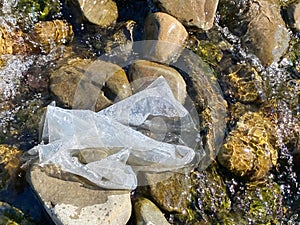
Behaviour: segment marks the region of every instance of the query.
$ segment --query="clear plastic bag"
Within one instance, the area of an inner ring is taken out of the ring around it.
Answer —
[[[174,97],[170,88],[164,78],[160,77],[144,90],[97,113],[89,110],[68,110],[49,105],[46,113],[42,138],[43,142],[34,148],[39,154],[40,165],[53,164],[57,165],[64,171],[69,172],[84,177],[99,186],[104,188],[117,189],[135,189],[137,185],[136,171],[155,171],[157,172],[168,171],[184,167],[192,163],[196,155],[202,157],[204,156],[204,152],[198,149],[196,153],[192,147],[186,145],[192,140],[177,139],[178,143],[167,143],[163,141],[156,140],[139,131],[139,127],[151,127],[151,121],[156,121],[152,118],[164,118],[168,121],[173,119],[177,121],[169,126],[163,123],[157,123],[155,131],[160,131],[160,126],[167,128],[166,133],[177,133],[180,138],[183,131],[184,136],[196,140],[197,128],[189,113]],[[105,149],[106,157],[91,162],[85,163],[80,162],[77,155],[81,149]],[[109,149],[115,149],[110,152]]]

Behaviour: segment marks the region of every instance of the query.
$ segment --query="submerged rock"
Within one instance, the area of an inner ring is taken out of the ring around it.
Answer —
[[[169,225],[169,224],[164,216],[157,206],[149,200],[145,198],[140,198],[136,199],[134,204],[134,208],[136,219],[136,225],[153,224],[165,225]]]
[[[24,54],[28,51],[30,51],[30,48],[25,39],[23,36],[23,32],[21,30],[13,29],[8,27],[2,26],[0,26],[0,55],[9,54]]]
[[[238,101],[244,103],[258,103],[264,100],[264,94],[263,81],[261,77],[255,69],[255,68],[245,65],[239,64],[234,68],[232,72],[226,75],[222,76],[224,94],[231,98],[234,101]]]
[[[192,174],[193,194],[192,198],[194,202],[198,216],[198,217],[209,222],[210,218],[206,215],[214,215],[215,218],[221,219],[230,212],[231,206],[231,201],[228,196],[225,184],[222,178],[218,172],[216,163],[214,163],[204,171],[200,172],[195,170]]]
[[[263,118],[259,113],[248,112],[241,117],[237,124],[236,128],[230,132],[225,142],[218,155],[218,159],[220,163],[234,173],[240,176],[249,178],[252,180],[258,180],[266,177],[271,167],[277,163],[277,151],[276,145],[277,139],[274,126],[268,120]]]
[[[283,198],[279,185],[273,181],[269,180],[263,180],[265,181],[247,183],[244,191],[235,194],[233,207],[233,211],[241,215],[247,221],[248,222],[244,224],[280,224],[280,221],[283,217],[284,213]]]
[[[72,26],[65,21],[61,20],[55,20],[51,21],[43,21],[35,24],[32,30],[29,32],[30,40],[31,44],[32,42],[33,48],[36,48],[43,53],[48,53],[52,50],[57,46],[71,42],[73,40],[74,34],[72,28]]]
[[[78,0],[78,3],[83,14],[86,19],[90,22],[100,26],[101,27],[106,27],[116,22],[116,21],[118,17],[118,11],[117,6],[115,2],[111,0],[93,1]]]
[[[41,170],[41,168],[37,166],[33,166],[30,170],[28,177],[29,182],[44,205],[45,209],[56,224],[73,225],[79,225],[83,224],[90,225],[98,224],[105,225],[116,224],[125,225],[131,216],[131,208],[130,191],[128,190],[121,191],[111,190],[91,189],[82,186],[82,184],[78,182],[64,180],[51,177]]]
[[[1,179],[0,186],[1,188],[7,185],[8,182],[11,181],[17,177],[19,169],[20,163],[20,158],[22,154],[22,152],[18,149],[14,147],[6,145],[0,145],[0,181]]]
[[[189,199],[191,188],[191,180],[186,174],[182,173],[174,173],[171,172],[167,173],[160,173],[162,174],[154,173],[146,173],[146,179],[149,185],[150,192],[151,196],[158,205],[163,209],[169,212],[174,212],[179,213],[185,215],[187,214],[187,210],[189,207]]]
[[[29,28],[30,25],[33,25],[30,23],[35,23],[39,21],[40,20],[50,19],[56,17],[57,17],[60,12],[61,6],[61,4],[59,0],[41,0],[37,1],[33,0],[22,0],[18,1],[16,6],[14,5],[18,18],[18,22],[22,27]]]
[[[288,47],[288,43],[290,39],[288,32],[289,31],[285,28],[285,24],[280,14],[280,6],[274,1],[262,0],[251,2],[249,10],[246,16],[246,20],[248,20],[248,28],[243,40],[244,45],[248,47],[250,51],[251,51],[258,56],[264,66],[268,66],[274,62],[278,62],[282,55],[284,54]]]
[[[180,74],[174,69],[170,67],[160,64],[144,60],[140,60],[133,63],[130,68],[129,75],[132,81],[131,85],[133,89],[133,92],[137,92],[140,90],[142,90],[152,83],[154,80],[160,76],[163,76],[167,81],[176,99],[183,104],[187,95],[186,90],[186,86],[185,82]]]
[[[29,225],[34,223],[32,222],[30,218],[26,218],[25,214],[20,210],[4,202],[0,202],[0,224],[13,225]]]
[[[209,30],[213,25],[214,19],[218,4],[219,0],[187,0],[183,1],[179,0],[154,0],[155,3],[158,3],[159,7],[165,12],[177,18],[181,22],[185,25],[190,26],[196,27],[200,28],[204,30]]]
[[[145,32],[144,36],[146,41],[143,46],[144,56],[152,60],[160,62],[165,62],[167,63],[175,60],[178,56],[182,50],[185,41],[188,36],[188,34],[185,28],[178,20],[171,16],[165,13],[157,12],[149,15],[146,19],[144,28]]]
[[[225,0],[221,0],[220,3],[221,22],[228,26],[233,33],[241,37],[242,45],[247,48],[250,53],[254,53],[260,60],[263,66],[269,66],[274,62],[278,62],[287,49],[290,39],[290,37],[280,13],[280,6],[277,0],[266,0],[250,1],[246,0],[242,1],[234,0],[235,1]]]
[[[201,161],[198,166],[205,169],[214,161],[223,142],[226,127],[227,103],[223,97],[222,91],[212,71],[206,63],[201,60],[201,58],[189,50],[185,50],[182,55],[173,66],[183,71],[184,71],[183,76],[185,78],[188,88],[188,93],[192,100],[193,100],[200,117],[200,136],[206,155]]]

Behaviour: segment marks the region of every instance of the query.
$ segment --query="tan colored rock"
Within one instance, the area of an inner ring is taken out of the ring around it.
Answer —
[[[116,22],[118,15],[118,11],[117,6],[115,2],[111,0],[97,0],[93,1],[85,0],[78,0],[78,2],[82,11],[84,15],[88,20],[89,22],[93,23],[102,27],[106,27]]]
[[[271,0],[257,0],[250,3],[249,10],[245,16],[245,21],[249,22],[248,27],[246,34],[242,37],[242,41],[244,46],[248,47],[249,51],[255,54],[259,58],[261,62],[264,66],[268,66],[274,62],[278,62],[280,58],[284,53],[288,47],[290,38],[284,22],[281,16],[280,11],[280,7],[277,1]]]
[[[181,52],[185,41],[188,36],[188,34],[185,28],[178,20],[171,16],[165,13],[159,12],[150,14],[146,19],[145,24],[145,40],[146,38],[144,49],[144,55],[155,61],[162,62],[170,62],[176,60],[178,56]]]
[[[169,224],[164,216],[157,206],[149,200],[145,198],[139,198],[135,201],[134,205],[134,209],[136,217],[136,225],[142,225],[146,224],[169,225]]]
[[[81,183],[77,182],[63,180],[49,176],[37,166],[33,166],[30,171],[28,178],[31,185],[44,205],[45,209],[56,224],[71,225],[96,225],[94,224],[109,225],[116,224],[121,225],[125,225],[131,216],[131,208],[130,191],[126,190],[99,190],[83,187]]]
[[[157,2],[162,10],[167,13],[177,18],[181,22],[185,25],[190,26],[196,27],[200,28],[204,30],[209,30],[213,25],[214,19],[218,4],[219,0],[183,0],[185,1],[179,0],[156,0],[153,2]]]
[[[65,106],[80,109],[90,109],[98,111],[112,104],[113,101],[118,101],[130,96],[132,94],[129,82],[123,69],[115,64],[99,60],[93,61],[88,59],[72,58],[59,68],[51,72],[50,81],[50,88],[53,94],[57,97],[58,101],[64,104]],[[108,97],[102,89],[106,85],[114,95]]]
[[[129,75],[133,82],[131,84],[134,93],[145,88],[149,85],[156,79],[162,75],[167,81],[176,99],[183,104],[185,100],[187,94],[186,89],[186,84],[179,72],[172,68],[164,65],[144,60],[139,60],[131,64]]]

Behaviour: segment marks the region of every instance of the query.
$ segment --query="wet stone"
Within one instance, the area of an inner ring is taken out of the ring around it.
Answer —
[[[253,102],[257,103],[264,100],[264,94],[263,81],[261,77],[256,70],[248,65],[244,65],[240,64],[235,67],[232,72],[226,75],[222,76],[224,94],[231,98],[234,101],[238,101],[244,103],[249,103]]]
[[[22,152],[18,149],[14,147],[2,144],[0,147],[0,186],[1,188],[7,185],[9,181],[13,181],[17,176],[17,174],[20,164],[20,158],[22,154]]]
[[[92,189],[83,186],[82,183],[54,178],[47,175],[43,172],[39,166],[33,166],[28,173],[28,180],[43,204],[47,212],[56,224],[71,225],[79,225],[83,224],[90,225],[98,224],[105,225],[116,224],[125,225],[131,216],[131,209],[130,190],[119,190],[121,191],[114,190]]]
[[[55,20],[51,21],[42,21],[40,22],[35,24],[33,28],[29,33],[30,41],[33,47],[37,49],[37,51],[41,51],[43,53],[48,53],[52,50],[57,46],[69,43],[73,40],[74,35],[73,31],[72,26],[65,21],[61,20]]]
[[[184,77],[187,83],[188,89],[187,89],[189,96],[193,100],[196,109],[199,114],[200,118],[199,122],[202,133],[201,138],[206,155],[201,160],[200,164],[202,169],[206,169],[215,159],[219,150],[223,143],[226,126],[227,102],[224,100],[221,88],[217,80],[209,66],[197,55],[188,50],[189,51],[184,50],[181,56],[174,65],[175,67],[180,69],[185,72]]]
[[[158,3],[159,7],[165,12],[177,18],[181,22],[185,25],[200,28],[204,30],[209,30],[213,25],[214,19],[218,4],[219,0],[187,0],[183,1],[179,0],[154,0],[154,2]]]
[[[287,49],[290,39],[288,31],[280,13],[280,6],[278,1],[274,0],[264,0],[252,1],[246,0],[242,1],[236,0],[220,0],[220,5],[219,9],[221,22],[226,26],[236,35],[241,39],[243,48],[245,46],[249,53],[255,54],[259,59],[263,66],[269,66],[274,62],[278,62]]]
[[[165,225],[169,225],[169,224],[164,216],[157,206],[149,200],[145,198],[140,198],[136,199],[134,204],[134,208],[136,219],[136,225],[153,224]]]
[[[248,47],[250,51],[254,53],[259,58],[261,62],[264,66],[268,66],[274,62],[278,62],[282,55],[284,54],[288,47],[288,43],[290,40],[289,36],[288,31],[285,27],[285,24],[281,16],[280,11],[280,7],[277,2],[273,1],[263,0],[259,0],[251,3],[245,20],[249,22],[246,34],[242,38],[244,46]]]
[[[290,5],[287,9],[287,18],[289,26],[297,31],[300,31],[300,3]]]
[[[143,46],[144,55],[145,57],[155,61],[168,63],[176,59],[180,53],[183,48],[184,43],[188,36],[188,34],[185,28],[178,20],[171,16],[165,13],[157,12],[149,15],[146,19],[144,29],[145,33],[144,34],[146,42],[145,41],[145,46]]]
[[[251,180],[259,180],[266,177],[271,167],[277,163],[277,151],[276,145],[277,139],[274,125],[258,113],[248,112],[241,117],[237,124],[236,128],[230,132],[225,142],[218,155],[218,161],[224,166],[237,175],[248,178]]]
[[[132,94],[129,82],[123,69],[115,64],[98,60],[94,61],[88,59],[70,58],[66,63],[51,72],[50,79],[50,88],[53,94],[57,97],[58,101],[64,104],[64,106],[80,109],[90,109],[98,111],[110,105],[115,101],[118,101],[130,96]],[[108,96],[105,95],[104,89],[110,89]]]
[[[192,184],[193,192],[192,198],[195,203],[195,207],[197,208],[197,211],[204,220],[209,220],[207,213],[215,215],[219,219],[223,219],[225,215],[229,214],[231,207],[231,201],[227,193],[226,187],[222,177],[217,170],[218,167],[216,163],[211,164],[205,171],[200,172],[196,170],[191,174],[192,180]]]
[[[0,55],[9,54],[24,54],[28,51],[30,51],[30,48],[26,42],[24,37],[23,36],[23,32],[20,30],[18,30],[2,26],[0,26]]]
[[[150,192],[151,196],[158,205],[163,209],[169,212],[174,212],[182,214],[186,214],[189,203],[188,199],[190,194],[191,186],[191,181],[186,174],[182,173],[175,173],[169,172],[167,173],[162,173],[158,174],[154,173],[147,173],[145,177],[150,187]]]
[[[235,194],[233,201],[234,201],[233,207],[233,211],[241,215],[247,222],[246,224],[252,223],[253,224],[280,224],[279,220],[283,217],[284,212],[283,199],[279,184],[269,179],[261,181],[250,182],[245,185],[245,190]]]
[[[24,213],[19,209],[12,206],[5,202],[0,202],[0,224],[13,225],[19,225],[17,224],[24,225],[28,225],[33,224],[33,221],[30,220],[30,218],[26,217]]]
[[[131,85],[134,93],[144,89],[160,76],[163,76],[167,81],[176,99],[183,104],[184,104],[187,93],[186,92],[186,85],[184,80],[178,71],[172,68],[164,65],[144,60],[139,60],[131,64],[129,75],[132,81]]]
[[[86,19],[90,22],[100,26],[101,27],[106,27],[116,22],[116,21],[118,17],[118,11],[117,6],[115,2],[111,0],[93,1],[80,0],[76,0],[80,6],[80,8],[84,15]]]

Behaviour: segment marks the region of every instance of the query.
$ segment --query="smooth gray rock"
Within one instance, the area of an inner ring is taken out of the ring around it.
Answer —
[[[161,64],[148,61],[144,60],[138,60],[133,63],[130,68],[129,75],[132,81],[131,85],[134,93],[145,88],[149,85],[156,79],[160,76],[163,76],[167,81],[176,99],[183,104],[185,100],[187,94],[186,89],[186,84],[179,72],[172,68]]]
[[[97,190],[84,187],[80,182],[68,181],[48,176],[45,172],[43,172],[39,166],[33,166],[29,172],[27,177],[29,182],[39,197],[49,215],[57,225],[93,225],[97,224],[106,225],[125,225],[131,216],[131,209],[130,190]]]
[[[134,209],[136,217],[136,225],[152,225],[150,224],[157,225],[169,225],[169,224],[164,216],[157,206],[149,200],[145,198],[139,198],[135,201],[134,205]]]
[[[176,60],[184,47],[184,43],[188,36],[188,34],[184,26],[175,18],[165,13],[159,12],[150,14],[146,19],[144,28],[145,32],[145,39],[147,40],[144,44],[144,56],[154,61],[168,63]]]
[[[196,27],[200,28],[204,30],[209,30],[213,25],[214,19],[218,4],[219,0],[162,0],[154,0],[154,2],[158,3],[160,8],[165,12],[177,18],[181,22],[185,25],[190,26]]]

